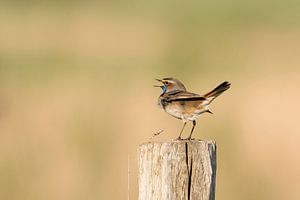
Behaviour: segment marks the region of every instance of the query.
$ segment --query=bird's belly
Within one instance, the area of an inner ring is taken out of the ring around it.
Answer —
[[[179,106],[175,106],[167,105],[169,106],[165,106],[165,110],[166,112],[174,117],[179,118],[177,119],[182,119],[183,113],[183,109]]]
[[[179,119],[187,120],[191,121],[195,120],[203,113],[207,111],[207,106],[206,106],[188,107],[180,104],[170,104],[166,106],[165,106],[164,110],[169,114]]]
[[[207,111],[207,109],[201,109],[203,110],[198,110],[193,113],[184,115],[184,118],[187,120],[192,121],[196,120],[199,116]]]

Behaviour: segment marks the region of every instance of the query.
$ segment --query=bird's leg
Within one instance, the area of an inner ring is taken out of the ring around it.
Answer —
[[[190,135],[190,136],[186,139],[191,140],[192,134],[194,130],[196,123],[196,121],[194,120],[192,121],[193,125]]]
[[[187,122],[185,120],[182,128],[183,129],[181,129],[179,137],[178,136],[177,140],[181,140],[181,135]]]

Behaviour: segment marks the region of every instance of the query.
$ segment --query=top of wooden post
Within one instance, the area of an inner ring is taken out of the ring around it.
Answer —
[[[191,140],[176,140],[158,141],[150,141],[142,143],[139,146],[139,150],[140,152],[141,148],[148,148],[152,146],[173,146],[181,145],[185,144],[193,146],[205,146],[207,147],[209,151],[216,151],[216,142],[212,140],[202,140],[195,139]]]
[[[192,140],[171,140],[169,141],[151,141],[143,143],[138,147],[139,159],[139,199],[144,200],[161,199],[159,200],[182,199],[214,200],[215,190],[216,162],[216,144],[214,141]]]

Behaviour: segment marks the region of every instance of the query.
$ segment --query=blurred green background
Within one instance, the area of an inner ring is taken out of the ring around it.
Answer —
[[[229,200],[265,200],[300,199],[300,130],[299,125],[300,103],[300,1],[293,0],[279,1],[239,1],[235,0],[195,1],[87,1],[80,0],[40,1],[2,0],[0,8],[0,200],[66,200],[127,199],[127,187],[128,155],[130,159],[130,199],[137,199],[137,167],[136,148],[160,128],[166,131],[155,140],[176,138],[183,123],[162,112],[155,104],[161,91],[151,86],[156,83],[153,78],[175,77],[183,81],[190,91],[202,94],[212,89],[221,82],[226,80],[232,82],[232,88],[213,102],[211,109],[214,115],[204,115],[199,119],[194,136],[198,138],[216,140],[218,147],[218,162],[216,199]]]

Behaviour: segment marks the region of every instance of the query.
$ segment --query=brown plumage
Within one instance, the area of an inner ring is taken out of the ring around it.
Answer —
[[[226,81],[222,83],[221,84],[211,91],[205,94],[204,97],[208,99],[212,99],[210,101],[214,100],[214,99],[228,89],[229,89],[231,84],[228,82]]]
[[[208,107],[211,102],[218,96],[231,87],[229,82],[224,82],[211,91],[202,96],[202,95],[197,94],[186,91],[185,85],[178,80],[174,78],[166,78],[162,79],[155,79],[159,81],[164,84],[156,87],[162,87],[163,93],[159,96],[158,103],[165,112],[176,118],[181,119],[184,123],[183,127],[178,138],[181,139],[181,135],[185,126],[188,121],[192,121],[193,125],[190,135],[187,139],[191,139],[192,134],[196,123],[196,119],[202,114],[206,112],[212,113]]]

